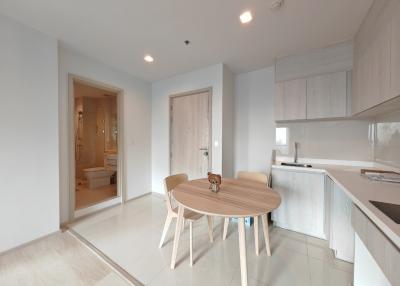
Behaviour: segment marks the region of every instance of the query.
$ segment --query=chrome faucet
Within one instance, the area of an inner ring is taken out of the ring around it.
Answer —
[[[294,156],[294,163],[297,163],[298,161],[298,148],[299,144],[298,142],[294,142],[295,151]]]

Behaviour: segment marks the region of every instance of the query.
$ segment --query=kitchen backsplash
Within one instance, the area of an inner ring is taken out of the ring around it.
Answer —
[[[321,121],[281,123],[277,124],[277,130],[276,139],[278,139],[276,148],[278,149],[277,155],[294,156],[294,142],[299,142],[298,156],[305,158],[326,159],[360,161],[374,161],[374,122],[362,120],[338,120],[336,121]],[[397,137],[397,144],[400,144],[400,137]]]
[[[377,117],[376,121],[375,144],[374,145],[375,161],[381,163],[387,164],[396,167],[400,167],[400,111],[398,111],[378,118]]]

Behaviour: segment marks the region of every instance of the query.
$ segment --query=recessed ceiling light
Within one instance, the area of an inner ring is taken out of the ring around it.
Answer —
[[[145,61],[150,63],[154,62],[154,58],[150,55],[146,55],[144,58]]]
[[[241,23],[245,24],[246,23],[250,22],[252,19],[252,15],[250,11],[246,11],[244,12],[240,15],[240,19]]]

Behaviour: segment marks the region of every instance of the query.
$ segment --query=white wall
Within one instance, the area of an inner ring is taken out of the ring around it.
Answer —
[[[108,67],[103,64],[84,56],[61,47],[59,53],[59,72],[60,120],[60,196],[61,222],[67,221],[69,216],[69,197],[68,152],[67,147],[68,139],[68,74],[72,74],[117,87],[124,90],[123,102],[124,124],[124,139],[123,146],[125,154],[124,162],[125,176],[125,182],[123,182],[123,186],[126,191],[127,199],[131,199],[144,194],[151,192],[151,88],[149,83],[137,79],[127,74]]]
[[[234,171],[244,170],[255,171],[265,171],[269,169],[269,165],[271,156],[271,152],[275,144],[274,100],[275,87],[274,80],[274,66],[264,69],[237,75],[235,79],[235,103],[234,101],[235,111],[234,115],[235,129],[234,135],[235,141],[235,155]]]
[[[58,95],[57,60],[57,41],[0,15],[0,92],[1,96],[0,113],[0,129],[1,133],[0,150],[0,179],[1,183],[0,194],[0,252],[4,251],[53,232],[59,230],[59,196],[58,189],[59,185],[58,170]]]
[[[174,94],[212,87],[212,142],[218,141],[218,146],[212,145],[212,168],[213,172],[222,173],[222,126],[223,66],[221,63],[213,66],[176,76],[171,78],[156,82],[152,84],[152,192],[164,193],[163,184],[163,179],[169,175],[169,101],[169,96]]]
[[[234,177],[234,91],[235,79],[233,74],[225,65],[223,68],[223,127],[222,134],[223,132],[222,147],[222,175],[225,177]]]

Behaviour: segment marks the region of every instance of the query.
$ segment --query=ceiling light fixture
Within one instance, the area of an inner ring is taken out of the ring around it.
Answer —
[[[240,19],[241,23],[245,24],[250,22],[252,19],[252,15],[250,11],[246,11],[244,12],[240,15]]]
[[[150,55],[146,55],[144,58],[145,61],[149,63],[150,63],[154,62],[154,58]]]

